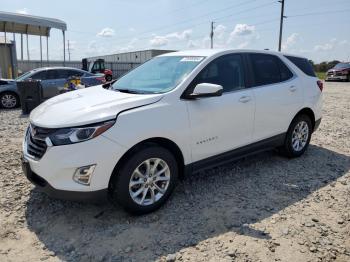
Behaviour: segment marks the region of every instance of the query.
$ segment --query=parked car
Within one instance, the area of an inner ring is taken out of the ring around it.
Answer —
[[[277,148],[288,157],[300,157],[308,147],[312,133],[317,129],[321,120],[322,94],[323,84],[316,76],[308,59],[270,51],[216,50],[211,49],[170,53],[156,57],[138,67],[105,88],[98,86],[61,95],[48,100],[32,111],[28,128],[23,143],[23,168],[28,179],[49,195],[58,198],[90,200],[109,195],[112,201],[119,204],[132,213],[141,214],[153,211],[161,206],[168,199],[179,178],[187,174],[225,163],[252,153]]]
[[[79,69],[66,67],[48,67],[46,68],[41,68],[35,69],[25,73],[14,80],[4,79],[0,79],[0,106],[9,109],[14,108],[19,106],[20,102],[19,98],[19,94],[16,83],[18,81],[25,81],[29,79],[40,80],[43,88],[43,98],[47,99],[59,94],[63,88],[68,78],[75,76],[81,78],[81,83],[86,86],[90,86],[99,85],[105,82],[104,75],[102,74],[93,74]]]
[[[339,63],[334,66],[334,67],[327,71],[325,81],[336,80],[346,81],[350,82],[350,63]]]

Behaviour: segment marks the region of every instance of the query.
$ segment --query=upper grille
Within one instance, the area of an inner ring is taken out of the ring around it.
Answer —
[[[26,139],[27,149],[27,153],[32,156],[36,159],[41,159],[44,154],[45,154],[47,147],[45,140],[55,129],[51,129],[38,127],[31,124],[28,129]]]

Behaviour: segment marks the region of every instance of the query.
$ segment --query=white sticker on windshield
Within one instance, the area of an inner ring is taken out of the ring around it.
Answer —
[[[202,61],[204,57],[184,57],[179,61],[182,62],[198,62]]]

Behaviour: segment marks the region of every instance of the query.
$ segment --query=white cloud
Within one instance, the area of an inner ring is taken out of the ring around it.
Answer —
[[[137,38],[133,38],[127,45],[123,47],[116,51],[119,52],[127,52],[131,51],[135,49],[135,45],[138,41],[138,39]]]
[[[190,39],[192,35],[192,31],[191,29],[187,29],[181,32],[175,32],[167,34],[163,36],[157,35],[153,35],[153,37],[150,41],[150,44],[155,47],[165,46],[166,45],[171,41],[175,39],[176,40],[190,40]]]
[[[115,31],[111,28],[108,27],[104,28],[98,33],[97,32],[97,36],[104,37],[111,37],[115,35]]]
[[[191,29],[187,29],[182,32],[176,32],[168,34],[164,37],[168,38],[166,39],[175,38],[179,40],[187,40],[191,37],[192,33],[192,30]]]
[[[214,37],[218,39],[223,39],[225,37],[226,31],[227,30],[226,26],[220,24],[218,25],[214,28]]]
[[[28,14],[28,9],[27,8],[23,8],[15,11],[17,12],[15,13],[22,14]]]
[[[150,44],[155,47],[158,47],[167,45],[169,42],[169,41],[166,37],[162,36],[155,36],[150,40]]]
[[[295,45],[299,38],[299,34],[297,33],[292,33],[291,35],[287,37],[286,41],[282,44],[282,48],[283,50],[287,50],[291,48],[291,47]]]
[[[330,43],[326,43],[324,44],[316,45],[314,48],[315,51],[329,51],[333,49],[334,47],[334,45]]]
[[[255,26],[251,26],[247,24],[236,24],[236,25],[232,33],[230,34],[233,36],[245,36],[253,34],[255,31]]]

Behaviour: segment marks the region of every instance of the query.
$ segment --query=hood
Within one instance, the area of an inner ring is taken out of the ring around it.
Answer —
[[[154,103],[160,100],[164,96],[161,94],[131,94],[105,89],[100,86],[96,86],[80,90],[69,92],[52,98],[46,101],[34,109],[30,115],[30,122],[38,126],[48,128],[57,128],[79,126],[103,121],[113,119],[121,112],[129,109]]]
[[[4,81],[8,83],[9,84],[11,84],[17,82],[13,79],[8,79],[0,78],[0,81]]]

